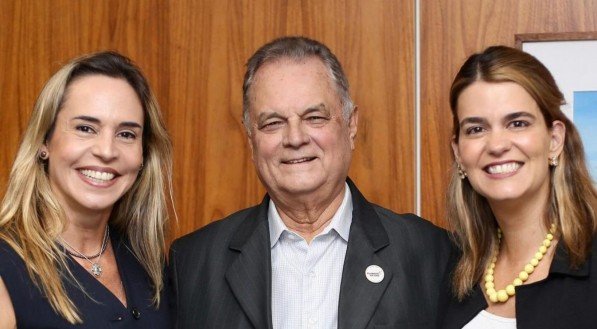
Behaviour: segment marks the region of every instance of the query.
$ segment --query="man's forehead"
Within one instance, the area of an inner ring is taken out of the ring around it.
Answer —
[[[265,64],[258,69],[254,76],[252,86],[249,91],[249,96],[252,102],[256,98],[255,89],[263,90],[264,85],[269,89],[279,87],[283,80],[288,83],[296,83],[297,85],[314,84],[325,83],[332,91],[337,92],[335,84],[329,71],[321,59],[317,57],[311,57],[300,59],[285,57]],[[305,78],[305,74],[310,77],[312,78]],[[310,75],[305,73],[310,71]]]
[[[305,107],[295,109],[295,111],[292,111],[293,114],[301,116],[312,113],[318,113],[327,115],[331,115],[331,110],[329,106],[327,106],[323,103],[313,103],[315,104],[303,106]],[[276,109],[264,109],[259,112],[257,116],[258,120],[266,119],[272,117],[281,117],[285,116],[280,112],[287,112],[285,111],[279,111]]]
[[[260,67],[255,75],[253,84],[249,91],[248,95],[250,102],[249,112],[253,115],[259,115],[262,111],[285,112],[289,110],[293,112],[301,112],[319,104],[324,104],[328,111],[335,112],[335,108],[340,106],[341,100],[328,68],[320,58],[315,56],[303,58],[283,57],[267,63]]]
[[[330,78],[329,71],[323,60],[318,57],[314,56],[309,56],[307,57],[298,58],[290,57],[283,57],[268,61],[260,66],[256,72],[254,76],[254,83],[258,81],[260,77],[261,78],[279,70],[292,66],[301,66],[308,65],[316,68],[323,77]]]
[[[314,55],[310,55],[306,56],[300,56],[302,57],[294,56],[283,56],[267,60],[260,66],[260,68],[264,67],[268,65],[285,65],[300,64],[304,64],[308,62],[318,62],[325,66],[322,59]]]

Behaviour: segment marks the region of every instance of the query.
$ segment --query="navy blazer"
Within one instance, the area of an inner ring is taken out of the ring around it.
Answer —
[[[597,239],[594,238],[591,253],[586,262],[577,268],[570,268],[569,263],[569,258],[563,245],[558,244],[547,278],[537,282],[516,287],[516,316],[518,329],[541,329],[545,328],[556,329],[592,329],[597,327]],[[453,298],[449,304],[441,328],[450,329],[460,329],[474,318],[481,310],[486,309],[488,305],[481,290],[480,285],[476,285],[471,293],[467,298],[460,302]]]
[[[445,231],[414,215],[399,215],[368,202],[349,179],[348,181],[353,201],[353,216],[342,276],[338,309],[338,328],[434,328],[440,310],[439,299],[445,283],[451,247]],[[177,328],[272,328],[271,293],[271,254],[267,216],[270,197],[266,196],[260,205],[236,213],[175,241],[170,250],[170,275],[173,292],[175,324]],[[372,283],[365,277],[365,269],[374,263],[384,270],[385,278],[379,283]]]

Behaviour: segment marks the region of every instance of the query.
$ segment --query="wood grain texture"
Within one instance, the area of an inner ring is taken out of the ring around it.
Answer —
[[[37,96],[44,84],[51,75],[71,58],[86,53],[108,49],[116,50],[134,59],[142,67],[154,86],[162,103],[167,102],[167,94],[163,92],[168,84],[167,67],[161,65],[168,56],[168,47],[157,47],[166,41],[161,26],[164,21],[161,1],[137,0],[82,1],[62,0],[51,1],[35,0],[23,1],[0,1],[0,95],[2,101],[0,120],[0,191],[4,192],[9,171]]]
[[[597,40],[597,31],[591,31],[587,32],[562,32],[552,33],[554,32],[546,33],[531,33],[515,34],[515,45],[517,49],[522,49],[522,44],[526,42],[533,42],[556,41],[569,41],[592,40]]]
[[[232,212],[259,202],[263,196],[264,190],[255,173],[241,122],[242,102],[242,83],[245,62],[257,48],[276,37],[287,35],[304,35],[326,43],[341,61],[351,84],[353,97],[361,112],[357,145],[350,174],[366,195],[374,201],[398,211],[414,211],[414,176],[413,81],[413,7],[409,2],[363,1],[271,1],[211,1],[171,3],[170,11],[172,54],[170,70],[172,84],[170,91],[171,99],[169,117],[176,150],[176,199],[181,219],[175,235],[183,234]]]
[[[501,1],[485,0],[426,0],[422,2],[421,24],[422,28],[421,41],[421,141],[422,157],[421,161],[422,183],[422,214],[438,224],[445,225],[445,196],[450,169],[453,162],[450,146],[451,134],[451,116],[448,99],[450,85],[455,74],[468,56],[489,46],[499,44],[515,46],[515,35],[526,33],[548,33],[597,31],[597,0],[505,0]]]
[[[414,211],[414,9],[412,1],[309,0],[303,1],[269,0],[183,0],[171,1],[149,0],[114,0],[92,1],[60,0],[0,1],[0,94],[3,101],[0,118],[0,191],[4,191],[9,170],[35,100],[45,81],[67,60],[77,55],[103,49],[114,49],[132,58],[146,73],[159,100],[174,144],[174,198],[179,221],[172,224],[174,238],[259,201],[265,192],[255,173],[241,122],[242,82],[245,62],[258,47],[276,37],[286,35],[305,35],[321,41],[328,45],[341,61],[350,81],[352,94],[360,112],[359,132],[350,175],[370,200],[399,212]]]

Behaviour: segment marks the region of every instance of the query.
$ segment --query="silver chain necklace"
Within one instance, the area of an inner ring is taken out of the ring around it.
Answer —
[[[75,254],[71,253],[66,247],[65,250],[68,254],[78,258],[86,259],[91,265],[90,271],[92,275],[98,278],[102,275],[103,269],[100,263],[101,257],[106,249],[107,247],[107,243],[109,239],[109,230],[106,224],[106,228],[100,249],[97,255],[89,257],[85,255],[76,249],[72,246],[62,237],[61,238],[62,242],[69,248],[73,250]],[[92,259],[97,257],[97,261],[92,261]]]

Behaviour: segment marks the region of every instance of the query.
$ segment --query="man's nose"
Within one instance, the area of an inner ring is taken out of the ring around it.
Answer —
[[[303,124],[303,123],[301,120],[289,121],[285,132],[284,141],[284,146],[290,147],[297,148],[305,144],[309,143],[310,137]]]

